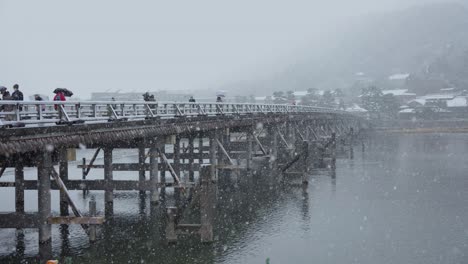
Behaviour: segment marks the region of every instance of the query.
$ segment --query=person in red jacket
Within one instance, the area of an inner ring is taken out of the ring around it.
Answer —
[[[63,92],[57,92],[54,97],[53,100],[56,101],[66,101],[65,96]],[[60,111],[59,106],[59,105],[55,104],[57,105],[54,105],[55,110],[58,110],[58,115],[60,122],[62,119],[62,111]]]

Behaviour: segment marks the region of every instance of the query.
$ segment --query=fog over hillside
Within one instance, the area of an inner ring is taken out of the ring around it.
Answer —
[[[307,88],[332,89],[338,88],[347,89],[353,85],[357,73],[363,73],[378,84],[393,74],[402,73],[410,73],[417,78],[428,80],[435,80],[442,85],[468,89],[468,10],[465,5],[458,3],[438,3],[413,7],[404,10],[370,15],[352,20],[321,40],[319,48],[316,43],[311,43],[311,49],[302,51],[291,63],[287,70],[270,76],[264,80],[232,84],[250,90],[254,87],[258,93],[268,93],[275,90],[306,90]]]

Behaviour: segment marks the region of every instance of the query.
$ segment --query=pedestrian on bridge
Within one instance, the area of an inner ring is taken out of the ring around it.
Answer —
[[[19,89],[19,85],[17,84],[16,83],[13,87],[14,91],[11,96],[13,97],[13,100],[22,101],[24,100],[23,94]]]
[[[65,95],[63,91],[57,89],[53,92],[55,92],[55,95],[53,99],[55,101],[66,101]],[[58,116],[59,122],[62,121],[63,115],[62,111],[59,106],[60,105],[55,104],[54,107],[54,109],[58,111]]]
[[[1,87],[0,90],[0,92],[2,95],[3,100],[8,101],[13,100],[13,98],[7,90],[7,88],[5,87]],[[0,111],[5,112],[13,112],[14,110],[15,105],[4,105],[0,107]],[[11,121],[15,119],[15,114],[5,114],[4,119],[6,121]]]
[[[18,84],[14,84],[13,87],[14,91],[11,96],[12,96],[12,99],[18,101],[22,101],[24,100],[23,93],[19,90],[19,86]],[[24,110],[23,109],[22,105],[20,105],[19,108],[20,111]]]
[[[2,96],[2,100],[7,100],[5,99],[5,95],[7,92],[9,96],[9,92],[8,92],[6,87],[2,86],[0,86],[0,93]]]

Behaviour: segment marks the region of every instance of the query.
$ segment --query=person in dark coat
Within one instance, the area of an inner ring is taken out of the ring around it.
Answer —
[[[193,97],[192,95],[189,99],[189,102],[191,102],[195,103],[196,101]]]
[[[19,85],[17,84],[16,83],[13,87],[14,91],[11,95],[13,100],[18,101],[23,101],[24,99],[23,94],[19,89]],[[20,105],[19,108],[20,111],[24,110],[23,109],[22,105]]]
[[[13,87],[14,91],[11,96],[13,97],[13,100],[22,101],[24,100],[23,94],[19,89],[19,85],[17,84],[16,83]]]
[[[1,92],[3,97],[3,100],[8,101],[14,100],[13,99],[13,98],[7,90],[2,90],[0,89]],[[15,105],[3,105],[0,110],[0,111],[7,112],[13,112],[15,107]],[[9,114],[5,115],[5,121],[11,121],[15,119],[15,114]]]
[[[5,100],[4,95],[5,97],[5,93],[8,93],[9,96],[9,92],[8,92],[6,87],[2,86],[0,86],[0,94],[2,95],[2,99]]]

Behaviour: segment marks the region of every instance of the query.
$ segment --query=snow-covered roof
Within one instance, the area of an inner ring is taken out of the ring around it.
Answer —
[[[261,101],[266,100],[267,96],[258,96],[260,97],[255,97],[256,102],[257,101]]]
[[[440,90],[440,91],[444,91],[445,92],[449,91],[453,91],[456,89],[454,88],[443,88],[441,89]]]
[[[389,80],[403,80],[407,79],[410,75],[411,74],[405,73],[401,73],[399,74],[395,74],[388,77]]]
[[[411,93],[410,94],[406,93],[408,92],[408,89],[397,89],[395,90],[384,90],[381,92],[385,95],[386,94],[392,94],[395,96],[412,95],[416,95]]]
[[[353,105],[347,108],[346,107],[346,111],[353,112],[368,112],[367,110],[363,108],[356,104],[353,104]]]
[[[402,110],[398,112],[400,113],[415,113],[415,109],[409,108],[405,109]]]
[[[454,98],[456,96],[452,94],[429,94],[427,95],[419,97],[422,99],[429,100],[449,100]]]
[[[307,95],[309,93],[306,91],[295,91],[294,90],[293,95],[296,96],[302,97]]]
[[[408,102],[408,104],[410,104],[414,102],[419,104],[421,105],[425,105],[426,101],[425,99],[421,98],[418,98],[414,99]]]
[[[447,101],[447,107],[467,107],[468,105],[466,97],[455,97],[454,99],[448,100]]]

